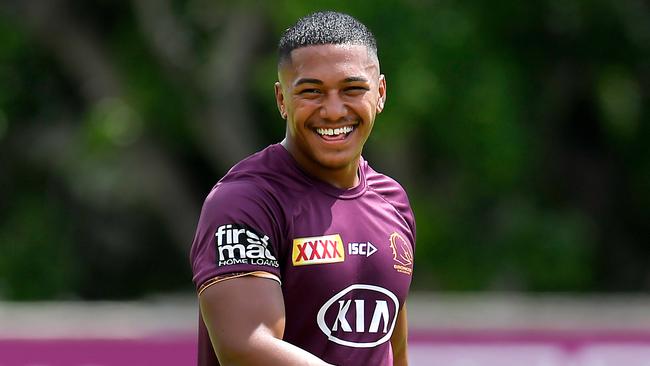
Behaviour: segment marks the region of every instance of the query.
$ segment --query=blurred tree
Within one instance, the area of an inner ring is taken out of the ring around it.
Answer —
[[[450,290],[595,291],[650,290],[649,228],[646,222],[650,214],[650,161],[648,121],[650,14],[647,3],[637,0],[577,0],[505,3],[389,0],[375,3],[336,1],[217,2],[204,0],[77,1],[57,0],[47,2],[4,0],[0,8],[0,297],[23,299],[76,297],[89,298],[134,297],[157,291],[191,290],[187,254],[203,197],[233,163],[283,136],[284,126],[276,111],[271,87],[275,79],[275,45],[283,29],[305,13],[325,8],[349,12],[367,24],[378,37],[381,62],[389,87],[387,108],[379,119],[364,155],[380,170],[396,177],[409,191],[418,221],[416,288]]]

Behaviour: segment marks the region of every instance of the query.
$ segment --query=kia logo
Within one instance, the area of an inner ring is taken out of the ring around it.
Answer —
[[[388,290],[378,286],[362,284],[354,284],[337,293],[321,307],[317,315],[317,323],[322,332],[327,336],[330,341],[343,345],[358,348],[367,348],[374,347],[383,343],[390,339],[394,328],[399,310],[399,302],[396,296]]]

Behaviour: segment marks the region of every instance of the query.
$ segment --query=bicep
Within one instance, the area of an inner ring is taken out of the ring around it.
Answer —
[[[403,307],[398,314],[394,330],[390,340],[394,358],[394,365],[404,366],[408,365],[407,334],[408,336],[408,321],[406,305],[405,303]]]
[[[280,340],[283,335],[285,322],[284,303],[280,286],[276,281],[253,276],[245,276],[237,278],[227,279],[211,285],[202,292],[199,298],[201,312],[210,336],[211,341],[216,353],[220,360],[244,357],[258,337],[272,337]]]

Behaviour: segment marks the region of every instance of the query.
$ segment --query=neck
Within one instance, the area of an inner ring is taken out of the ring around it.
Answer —
[[[339,189],[348,189],[356,187],[360,182],[359,174],[358,174],[360,158],[358,156],[351,164],[338,168],[332,168],[324,166],[321,164],[300,154],[295,153],[292,148],[285,138],[281,144],[292,156],[303,170],[313,177],[318,179],[330,185]]]
[[[331,170],[326,173],[321,175],[315,174],[313,175],[317,178],[339,189],[348,189],[356,187],[359,183],[359,176],[358,172],[359,166],[359,161],[357,160],[354,166],[348,167],[338,170]]]

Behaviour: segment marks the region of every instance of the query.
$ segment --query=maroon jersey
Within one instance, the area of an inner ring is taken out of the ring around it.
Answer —
[[[199,291],[208,286],[218,276],[233,273],[265,273],[280,281],[284,299],[286,319],[284,340],[310,352],[328,362],[337,365],[392,365],[392,351],[389,341],[395,325],[398,311],[402,308],[411,283],[415,237],[415,224],[406,194],[400,185],[386,176],[375,172],[362,158],[359,171],[360,183],[353,189],[341,190],[316,179],[302,171],[290,154],[277,143],[244,160],[232,168],[216,185],[206,199],[199,222],[191,253],[195,285]],[[217,364],[205,327],[201,321],[199,335],[199,364]]]

